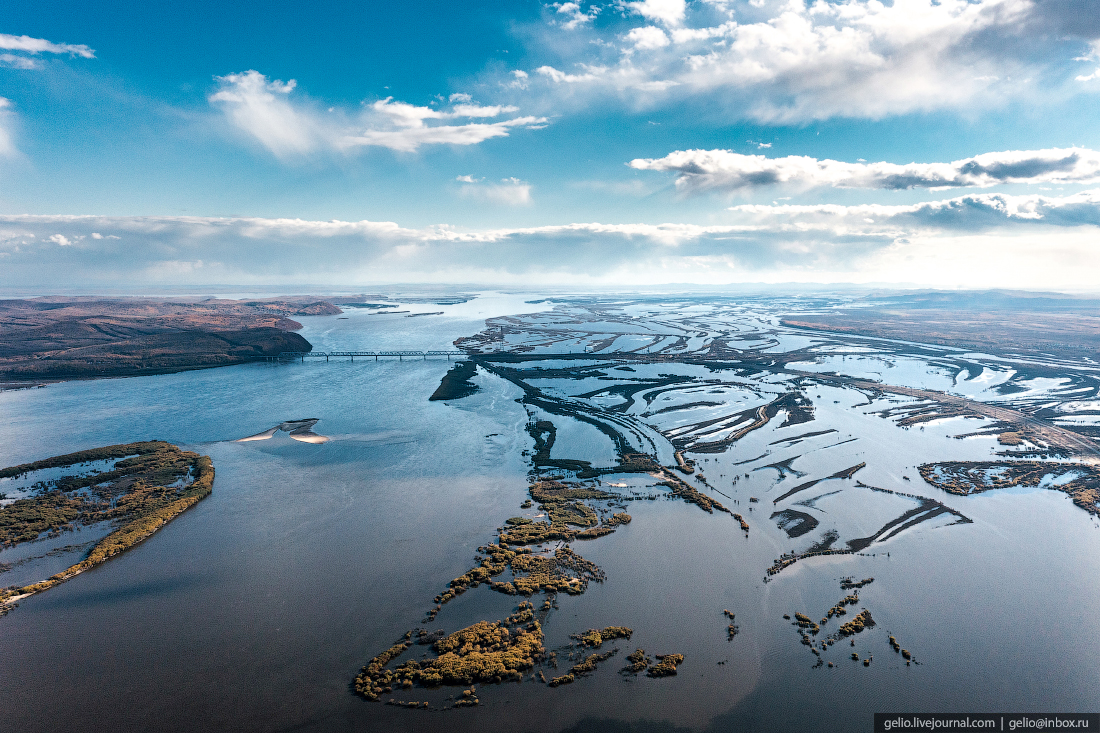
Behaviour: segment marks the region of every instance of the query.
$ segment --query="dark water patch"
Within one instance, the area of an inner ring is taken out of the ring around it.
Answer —
[[[799,537],[812,531],[818,526],[819,522],[816,518],[806,513],[791,509],[786,509],[781,511],[774,512],[769,518],[774,519],[778,518],[777,526],[785,532],[789,538]]]
[[[822,479],[816,479],[799,485],[795,487],[781,496],[773,500],[773,505],[793,495],[810,488],[823,481],[834,479],[849,479],[858,471],[866,466],[866,462],[861,463],[838,472],[832,475]]]
[[[775,445],[783,443],[795,444],[809,438],[836,432],[838,430],[830,428],[825,430],[811,432],[787,438],[783,438],[769,443],[769,445]]]
[[[709,401],[696,401],[667,407],[651,412],[647,412],[644,416],[649,417],[676,411],[691,409],[699,407],[704,407],[719,406],[725,403]]]
[[[841,493],[841,490],[839,490],[824,493],[814,497],[796,503],[796,505],[803,506],[810,508],[816,508],[815,504],[819,500],[823,498]]]
[[[163,597],[169,594],[195,590],[210,584],[210,579],[198,573],[187,574],[106,588],[89,589],[85,591],[67,592],[64,596],[47,594],[36,600],[36,606],[41,609],[56,608],[63,608],[72,610],[100,608],[119,605],[125,605],[141,599]]]
[[[791,464],[802,456],[795,456],[781,461],[754,468],[753,472],[766,469],[773,469],[777,471],[779,475],[779,480],[783,480],[786,476],[791,475],[798,477],[804,476],[805,473],[793,468]]]

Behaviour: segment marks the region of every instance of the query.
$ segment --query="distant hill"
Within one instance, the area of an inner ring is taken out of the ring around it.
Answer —
[[[0,381],[46,381],[60,379],[129,376],[238,364],[287,351],[312,351],[312,344],[293,331],[302,327],[289,316],[341,314],[341,310],[329,302],[308,298],[269,300],[175,300],[143,298],[121,298],[107,299],[51,297],[0,301]]]

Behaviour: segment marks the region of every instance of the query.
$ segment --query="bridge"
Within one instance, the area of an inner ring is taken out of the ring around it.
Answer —
[[[397,358],[401,361],[405,358],[420,358],[425,360],[429,357],[441,357],[445,356],[449,359],[454,356],[467,356],[466,352],[458,350],[394,350],[392,351],[340,351],[282,352],[276,357],[264,357],[270,361],[279,361],[298,360],[303,362],[307,359],[323,359],[327,362],[332,358],[349,358],[353,362],[356,357],[365,358],[372,358],[376,361],[382,358]]]

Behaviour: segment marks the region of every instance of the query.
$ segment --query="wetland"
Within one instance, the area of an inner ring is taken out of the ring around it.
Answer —
[[[16,467],[102,445],[130,447],[158,438],[218,465],[218,489],[145,541],[47,592],[28,597],[0,622],[0,641],[11,659],[0,672],[0,698],[9,720],[27,730],[72,727],[91,712],[115,728],[137,728],[150,719],[182,721],[185,708],[205,729],[596,730],[622,724],[648,730],[846,730],[867,725],[876,707],[955,709],[1088,708],[1099,663],[1096,620],[1073,609],[1098,607],[1100,594],[1076,580],[1100,571],[1095,452],[1086,426],[1099,398],[1100,370],[1086,361],[906,342],[795,326],[845,304],[829,298],[570,297],[524,303],[533,297],[485,293],[444,302],[395,296],[344,303],[344,315],[301,315],[301,336],[319,350],[461,347],[463,361],[259,364],[0,393],[9,424],[0,430],[6,464]],[[128,495],[92,496],[129,455],[88,459],[76,483],[65,483],[60,463],[17,490],[20,472],[0,479],[3,508],[34,498],[21,492],[38,482],[40,524],[4,524],[0,584],[20,587],[63,571],[109,535],[90,512]],[[988,630],[1024,627],[1043,613],[1044,633],[999,645]],[[189,472],[147,483],[180,492],[195,483]]]

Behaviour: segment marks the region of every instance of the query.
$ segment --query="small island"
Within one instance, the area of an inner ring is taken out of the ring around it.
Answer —
[[[37,583],[0,589],[0,615],[4,615],[19,600],[48,589],[100,564],[146,539],[170,521],[211,493],[215,470],[209,458],[162,441],[147,441],[96,448],[0,469],[0,479],[17,479],[45,469],[66,469],[60,477],[36,482],[20,490],[21,496],[0,507],[0,548],[6,548],[71,531],[80,527],[112,522],[115,529],[94,545],[82,560],[65,570]]]

